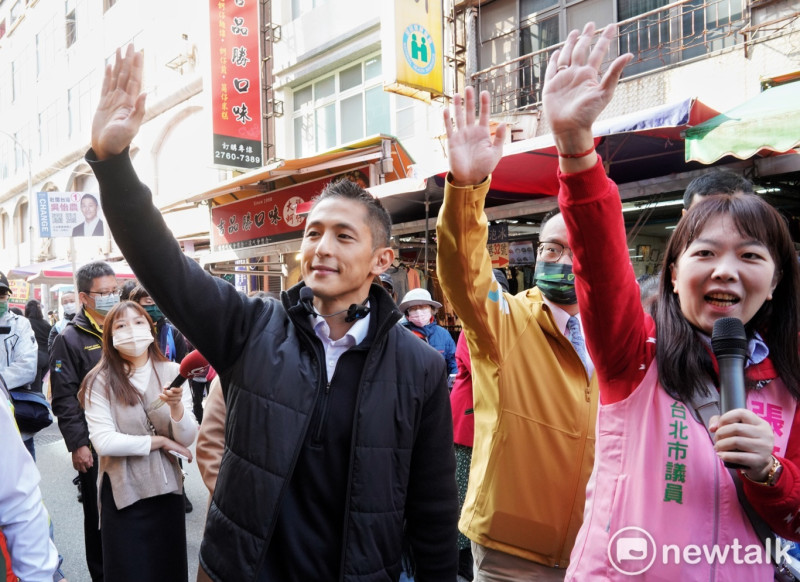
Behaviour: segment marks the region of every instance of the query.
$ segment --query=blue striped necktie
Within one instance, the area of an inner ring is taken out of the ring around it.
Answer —
[[[570,341],[581,360],[587,372],[589,371],[589,361],[585,343],[580,327],[580,324],[576,316],[571,316],[567,323],[568,337]]]

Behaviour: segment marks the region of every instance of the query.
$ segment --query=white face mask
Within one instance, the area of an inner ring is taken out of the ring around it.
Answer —
[[[419,327],[424,327],[431,322],[432,315],[432,311],[430,308],[410,311],[407,318],[411,323]]]
[[[75,301],[70,303],[65,303],[62,305],[63,311],[65,315],[74,315],[76,312],[76,305]]]
[[[113,345],[119,352],[130,357],[138,357],[142,355],[154,341],[151,331],[145,326],[134,326],[136,327],[116,330],[113,335]]]

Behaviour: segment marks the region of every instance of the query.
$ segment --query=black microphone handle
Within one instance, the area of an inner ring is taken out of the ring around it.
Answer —
[[[724,414],[729,411],[735,409],[746,408],[746,401],[744,377],[744,357],[740,355],[724,355],[717,358],[719,367],[720,389],[720,413]],[[737,463],[725,462],[725,467],[731,469],[747,469],[748,467]]]
[[[169,388],[175,388],[181,385],[186,379],[185,377],[180,374],[178,374],[169,386]]]
[[[744,376],[744,357],[738,356],[721,356],[717,359],[719,367],[720,383],[720,409],[722,414],[735,409],[746,408],[746,402]]]

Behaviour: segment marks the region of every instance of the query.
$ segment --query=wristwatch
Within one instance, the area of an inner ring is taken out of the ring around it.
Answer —
[[[775,485],[782,471],[783,467],[776,457],[773,454],[772,459],[772,463],[767,475],[763,481],[758,481],[751,478],[744,472],[741,473],[745,478],[754,483],[771,487]]]

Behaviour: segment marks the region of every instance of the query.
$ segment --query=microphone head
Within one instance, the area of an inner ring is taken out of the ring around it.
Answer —
[[[718,358],[721,356],[745,356],[747,352],[747,347],[748,341],[743,323],[737,318],[731,317],[717,319],[714,324],[711,341],[713,353]]]
[[[301,302],[313,301],[314,297],[314,292],[309,286],[305,286],[300,289],[299,296]]]
[[[194,350],[185,356],[180,365],[180,373],[182,377],[189,378],[202,377],[207,375],[209,368],[209,363],[203,355],[198,350]]]

